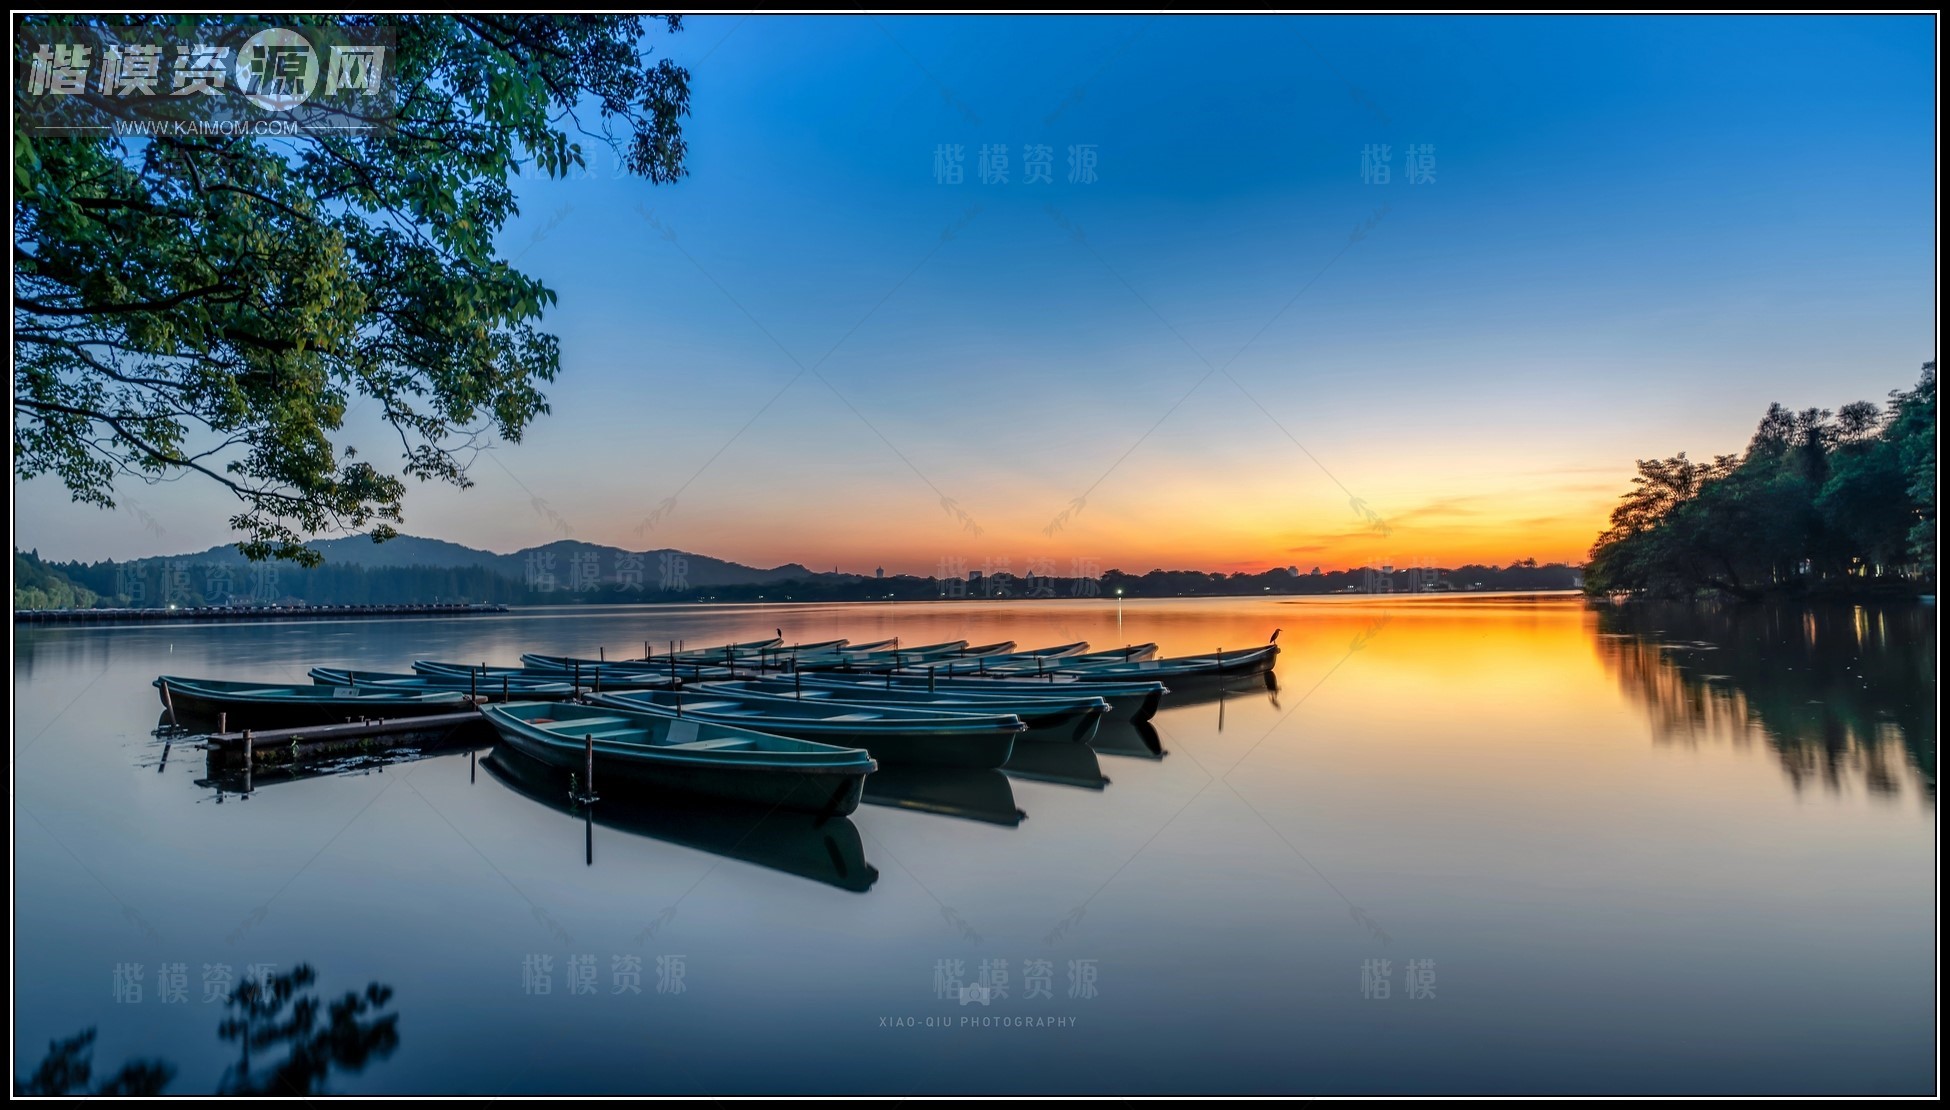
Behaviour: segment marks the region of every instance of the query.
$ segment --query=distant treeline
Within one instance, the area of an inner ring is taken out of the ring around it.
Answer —
[[[103,602],[96,592],[80,585],[59,571],[42,562],[36,552],[14,554],[15,609],[59,609],[92,608]]]
[[[1684,455],[1638,463],[1639,474],[1592,550],[1585,577],[1587,591],[1658,597],[1798,595],[1931,592],[1935,580],[1936,364],[1930,362],[1913,389],[1892,391],[1887,408],[1866,401],[1847,404],[1837,412],[1812,408],[1796,412],[1772,404],[1744,453],[1696,463]]]
[[[482,566],[453,568],[420,566],[372,568],[330,564],[307,568],[284,562],[239,565],[151,559],[129,562],[43,562],[32,553],[16,554],[16,566],[27,560],[49,576],[67,581],[92,597],[90,607],[142,607],[293,604],[336,605],[448,603],[525,604],[534,601],[524,583]],[[15,609],[34,608],[26,603],[17,588]]]
[[[124,563],[45,562],[29,551],[16,554],[16,609],[38,608],[312,604],[335,605],[455,603],[539,605],[698,601],[829,601],[1077,598],[1102,596],[1161,597],[1573,589],[1580,583],[1576,567],[1524,560],[1505,567],[1470,565],[1454,568],[1364,568],[1328,572],[1278,568],[1260,573],[1156,570],[1140,575],[1110,569],[1097,577],[1040,577],[1009,575],[943,578],[902,575],[880,578],[827,574],[803,580],[690,589],[592,579],[573,586],[555,582],[546,589],[486,568],[320,566],[308,569],[285,563],[239,565],[150,559]]]

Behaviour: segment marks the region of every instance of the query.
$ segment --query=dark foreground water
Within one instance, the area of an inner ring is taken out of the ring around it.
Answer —
[[[170,1094],[213,1091],[240,1060],[219,995],[256,965],[314,968],[320,1005],[377,982],[383,1003],[343,1015],[324,1089],[361,1093],[1929,1093],[1933,1082],[1934,609],[1591,609],[1572,597],[1154,601],[1108,601],[548,610],[498,618],[154,628],[15,630],[16,1074],[29,1072],[53,1041],[93,1028],[96,1080],[137,1058],[171,1066]],[[310,777],[260,775],[248,799],[213,781],[200,751],[158,738],[157,673],[300,682],[315,663],[402,670],[415,657],[512,663],[518,651],[640,653],[642,641],[825,637],[1162,643],[1172,654],[1257,643],[1282,626],[1276,683],[1160,712],[1154,736],[1130,731],[1010,774],[885,777],[853,818],[824,825],[605,799],[590,816],[569,807],[564,785],[482,748]],[[253,1054],[251,1081],[262,1083],[292,1047],[277,1038]]]

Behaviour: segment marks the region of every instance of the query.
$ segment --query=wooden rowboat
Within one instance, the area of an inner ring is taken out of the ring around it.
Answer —
[[[315,685],[340,686],[359,686],[385,690],[451,691],[472,695],[481,701],[539,700],[568,700],[577,697],[584,690],[568,682],[501,675],[489,678],[473,675],[465,678],[412,673],[407,674],[315,667],[308,672]]]
[[[1007,694],[964,694],[948,691],[931,692],[924,689],[877,687],[870,684],[835,684],[806,683],[802,675],[799,681],[788,679],[733,680],[706,682],[689,687],[701,693],[753,694],[790,699],[804,703],[881,707],[955,714],[1014,714],[1028,727],[1017,739],[1018,749],[1025,742],[1087,743],[1111,708],[1107,701],[1094,695],[1014,696]]]
[[[858,805],[864,780],[877,766],[865,751],[790,738],[700,719],[600,706],[531,702],[486,706],[482,713],[507,744],[528,757],[573,770],[584,767],[594,754],[596,791],[624,788],[609,776],[640,785],[837,816],[851,813]]]
[[[867,749],[875,759],[889,764],[997,768],[1007,761],[1017,738],[1027,727],[1013,714],[950,714],[928,711],[836,704],[806,703],[787,698],[717,691],[644,690],[601,694],[594,700],[600,705],[746,728],[779,735]]]
[[[1059,660],[1055,662],[1063,673],[1070,673],[1085,679],[1105,678],[1118,679],[1168,679],[1174,681],[1262,674],[1272,669],[1279,651],[1277,644],[1270,643],[1247,649],[1219,651],[1211,654],[1153,659],[1129,662],[1076,663],[1072,660]],[[1017,665],[1005,669],[1011,674],[1026,675],[1031,669]]]
[[[296,727],[362,720],[463,712],[473,706],[465,691],[421,691],[353,686],[292,685],[195,679],[176,676],[161,676],[153,682],[166,709],[179,718],[228,723],[230,729]]]
[[[654,688],[670,685],[673,681],[667,672],[619,666],[612,664],[583,669],[562,670],[549,668],[514,667],[497,667],[417,660],[411,665],[416,673],[430,676],[453,677],[465,682],[471,674],[481,684],[497,682],[503,677],[521,681],[568,683],[611,690]],[[691,669],[680,672],[680,677],[723,677],[729,674],[721,668]]]
[[[1144,722],[1154,715],[1168,689],[1157,681],[1095,680],[1071,673],[1050,671],[1043,677],[1004,676],[988,677],[889,674],[879,676],[825,672],[805,674],[798,679],[804,683],[850,688],[923,690],[989,698],[1095,696],[1109,704],[1108,722]]]

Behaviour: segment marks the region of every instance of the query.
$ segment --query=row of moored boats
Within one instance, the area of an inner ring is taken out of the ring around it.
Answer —
[[[626,661],[528,654],[514,667],[421,660],[405,673],[314,667],[311,686],[212,681],[164,675],[155,681],[168,714],[257,730],[479,710],[507,746],[548,764],[579,770],[594,764],[595,778],[826,814],[849,814],[859,803],[865,778],[880,765],[988,769],[1004,766],[1018,745],[1088,743],[1102,726],[1142,723],[1155,713],[1171,682],[1188,685],[1268,672],[1278,652],[1277,645],[1160,659],[1155,643],[1091,653],[1083,642],[1019,652],[1013,642],[973,646],[963,641],[905,647],[893,640],[859,644],[842,640],[790,645],[777,637]]]

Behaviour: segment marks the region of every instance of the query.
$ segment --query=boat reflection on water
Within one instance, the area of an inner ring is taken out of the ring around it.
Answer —
[[[585,861],[594,865],[594,827],[611,829],[769,868],[855,892],[867,892],[880,875],[866,859],[859,831],[849,819],[743,805],[670,793],[610,793],[589,805],[577,805],[571,797],[571,776],[505,747],[497,747],[480,763],[494,779],[532,801],[585,819]]]
[[[1110,781],[1102,772],[1094,749],[1088,744],[1019,744],[1001,770],[1012,777],[1099,790],[1103,789]]]
[[[1150,722],[1124,722],[1115,724],[1107,723],[1102,726],[1090,746],[1094,753],[1155,760],[1161,760],[1167,753],[1155,728]]]
[[[1277,706],[1278,682],[1273,672],[1269,671],[1262,674],[1197,678],[1175,678],[1170,681],[1160,703],[1160,711],[1222,702],[1265,692]]]
[[[890,767],[884,764],[866,779],[862,801],[868,804],[961,818],[1012,827],[1020,824],[1026,814],[1016,805],[1010,780],[1001,770],[910,766]],[[1079,745],[1036,745],[1040,747],[1083,747]]]

